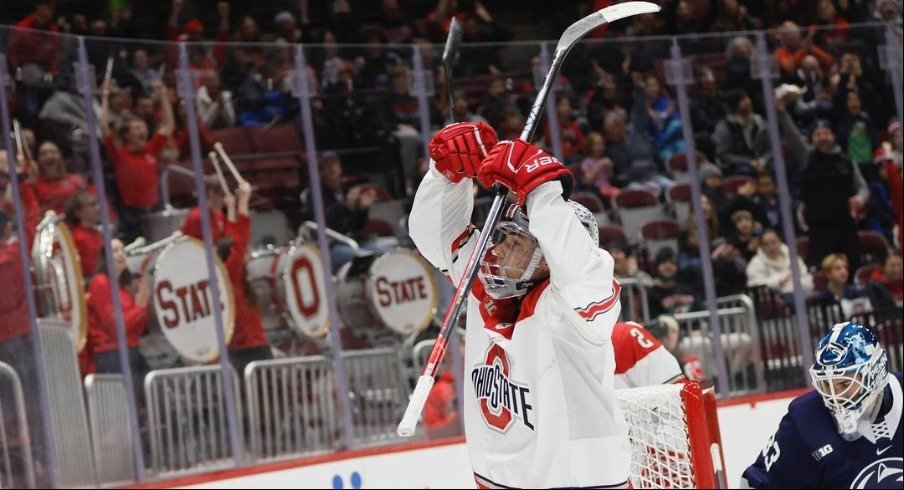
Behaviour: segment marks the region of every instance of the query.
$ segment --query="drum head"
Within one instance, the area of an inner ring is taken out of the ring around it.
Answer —
[[[439,298],[438,289],[431,267],[420,255],[413,251],[400,250],[386,253],[376,258],[371,267],[367,282],[367,294],[378,318],[389,329],[399,334],[406,336],[419,332],[428,325],[436,312]]]
[[[71,234],[66,224],[60,220],[49,220],[40,228],[33,244],[33,258],[40,283],[42,315],[67,321],[71,327],[71,335],[77,351],[81,353],[87,342],[87,304],[79,256]]]
[[[325,278],[319,250],[314,244],[298,244],[291,247],[288,254],[288,260],[284,260],[283,279],[287,308],[293,320],[291,326],[299,333],[314,338],[321,338],[329,331],[329,306],[326,294]]]
[[[221,305],[225,341],[230,342],[235,323],[235,309],[232,289],[227,270],[220,259],[214,255],[216,275],[220,294],[219,301],[214,301],[209,281],[205,250],[202,242],[191,237],[170,244],[158,255],[154,268],[153,305],[158,322],[166,338],[179,354],[192,361],[204,363],[217,359],[219,353],[215,327],[214,305]]]

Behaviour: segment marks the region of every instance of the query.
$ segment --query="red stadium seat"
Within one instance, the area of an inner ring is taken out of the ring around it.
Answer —
[[[743,175],[732,175],[724,178],[722,182],[721,188],[725,193],[729,195],[733,195],[737,194],[739,187],[749,182],[753,182],[753,179],[751,177]]]
[[[828,278],[824,272],[820,271],[815,271],[812,273],[814,284],[814,291],[821,291],[826,289],[828,284]]]
[[[360,233],[363,236],[368,237],[372,236],[385,237],[391,237],[395,236],[394,230],[391,224],[381,219],[368,219]]]
[[[858,268],[854,275],[854,281],[858,286],[863,287],[869,282],[875,272],[875,271],[883,269],[883,265],[879,264],[867,264]]]
[[[796,244],[798,255],[803,262],[807,262],[809,250],[809,237],[800,237],[796,239]]]
[[[648,191],[640,189],[626,189],[618,193],[613,200],[617,215],[623,228],[629,244],[636,244],[640,239],[640,229],[643,223],[656,219],[665,218],[664,213],[655,195]]]
[[[680,233],[680,226],[675,220],[667,219],[659,219],[645,222],[641,228],[641,236],[643,240],[643,247],[646,251],[648,258],[653,258],[662,248],[670,248],[674,251],[678,251],[678,240]]]
[[[622,228],[617,225],[603,225],[598,227],[599,233],[599,241],[601,246],[614,242],[618,242],[627,243],[627,238]]]
[[[230,156],[245,155],[256,153],[255,147],[248,128],[242,127],[235,127],[210,131],[213,141],[222,143],[225,150]]]
[[[669,189],[666,194],[666,200],[670,205],[674,215],[678,223],[684,223],[688,220],[690,213],[692,197],[691,186],[689,183],[679,183]]]
[[[884,263],[889,251],[889,246],[887,241],[883,235],[875,231],[859,231],[858,236],[861,264],[876,263]]]
[[[251,140],[256,153],[272,153],[291,152],[300,154],[305,151],[297,130],[293,124],[283,124],[271,126],[262,126],[249,128]]]
[[[686,154],[682,153],[678,153],[671,156],[669,160],[666,163],[666,167],[675,179],[680,182],[689,182],[689,168]],[[707,160],[704,154],[698,151],[696,154],[696,160],[698,168]]]
[[[603,203],[597,195],[589,192],[576,192],[571,195],[570,199],[586,207],[590,212],[595,214],[597,213],[604,212],[604,207]]]

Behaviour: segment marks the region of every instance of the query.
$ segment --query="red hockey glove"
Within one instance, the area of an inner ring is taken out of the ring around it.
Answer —
[[[488,124],[481,122],[474,123],[465,122],[452,124],[435,133],[428,146],[429,155],[434,160],[436,169],[452,182],[460,182],[462,178],[471,178],[475,176],[482,160],[486,157],[489,151],[498,141],[495,131]]]
[[[519,205],[524,206],[529,193],[543,183],[555,180],[561,180],[563,188],[563,197],[567,199],[573,187],[574,179],[572,172],[558,160],[540,148],[525,141],[519,139],[512,141],[503,141],[495,146],[481,164],[478,171],[478,179],[486,188],[498,183],[517,193]]]

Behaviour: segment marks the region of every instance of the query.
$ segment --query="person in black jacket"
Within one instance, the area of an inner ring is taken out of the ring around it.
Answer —
[[[802,166],[799,179],[801,198],[804,205],[804,218],[809,229],[809,252],[807,258],[808,265],[818,266],[824,257],[831,253],[842,253],[851,260],[851,271],[859,267],[859,251],[858,234],[854,216],[862,211],[869,198],[869,189],[858,167],[837,145],[834,131],[830,121],[819,119],[814,125],[811,137],[812,146],[806,145],[788,113],[784,109],[783,99],[777,99],[780,123],[790,153]]]
[[[376,200],[376,192],[374,188],[356,186],[349,189],[343,183],[343,172],[341,162],[338,156],[333,153],[326,153],[321,157],[319,168],[321,179],[321,188],[325,218],[327,228],[352,238],[360,239],[359,233],[363,229],[367,222],[370,207]],[[346,244],[339,242],[335,242],[330,245],[332,264],[335,269],[354,258],[354,251]],[[301,198],[307,212],[313,215],[314,204],[309,188],[302,192]]]

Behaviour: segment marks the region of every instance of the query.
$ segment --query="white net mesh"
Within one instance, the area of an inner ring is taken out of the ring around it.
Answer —
[[[631,481],[634,488],[696,488],[692,464],[687,420],[681,396],[682,384],[669,384],[617,391],[617,399],[628,424],[631,456]]]

